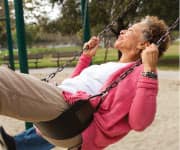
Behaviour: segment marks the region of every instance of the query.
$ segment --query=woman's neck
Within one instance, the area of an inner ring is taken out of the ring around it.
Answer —
[[[134,56],[123,54],[122,55],[119,61],[119,62],[124,63],[132,62],[137,60],[139,57],[140,56]]]

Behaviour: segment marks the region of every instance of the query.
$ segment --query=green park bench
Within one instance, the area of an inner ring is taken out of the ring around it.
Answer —
[[[43,54],[29,54],[28,57],[28,63],[33,63],[35,66],[35,68],[38,68],[38,64],[40,63],[40,59],[44,58],[43,57]],[[3,56],[3,64],[9,65],[9,56]],[[15,55],[14,58],[14,63],[17,64],[19,63],[19,60],[17,55]]]
[[[71,51],[67,52],[54,52],[52,55],[52,61],[56,62],[58,68],[61,64],[62,66],[62,62],[69,60],[75,56],[76,55],[78,56],[76,58],[80,57],[79,56],[79,52],[77,51]]]

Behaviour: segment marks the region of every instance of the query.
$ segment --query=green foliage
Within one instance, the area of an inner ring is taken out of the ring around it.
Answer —
[[[37,41],[39,29],[38,26],[30,25],[26,25],[26,31],[25,29],[26,33],[26,43],[27,47],[32,47],[35,41]],[[16,31],[14,30],[12,34],[13,38],[14,46],[16,47],[18,46],[14,43],[17,43]]]
[[[103,24],[105,25],[109,23],[110,19],[110,15],[111,11],[110,13],[108,5],[109,7],[109,2],[102,1],[92,0],[92,1],[89,5],[89,10],[90,22],[92,27],[97,26],[99,24]]]
[[[63,4],[64,0],[48,0],[51,1],[49,2],[53,4],[56,3]]]
[[[91,28],[91,30],[92,36],[96,36],[98,34],[96,33],[102,32],[100,31],[104,28],[104,24],[98,24],[94,26]]]
[[[144,2],[141,8],[140,13],[143,15],[141,16],[149,15],[153,15],[157,16],[162,19],[166,21],[167,24],[171,24],[179,15],[179,1],[177,0],[149,0],[151,1],[144,0],[147,2]]]
[[[40,37],[45,33],[60,33],[63,35],[70,35],[74,34],[78,35],[78,37],[82,39],[82,22],[80,6],[80,0],[48,0],[53,4],[58,4],[62,9],[59,18],[55,20],[51,21],[47,18],[47,12],[43,16],[39,16],[37,11],[44,13],[42,9],[38,9],[43,6],[42,5],[41,1],[31,0],[25,0],[23,4],[33,4],[31,5],[24,5],[26,11],[33,12],[24,17],[30,19],[33,15],[37,19],[38,23],[33,25],[27,25],[26,30],[26,37],[28,46],[32,46],[38,39]],[[138,5],[133,7],[122,19],[115,27],[118,33],[121,28],[126,28],[130,24],[139,19],[147,15],[154,15],[165,20],[167,24],[171,24],[178,16],[179,12],[178,4],[178,0],[138,0]],[[96,35],[108,24],[115,18],[121,14],[130,3],[133,0],[91,0],[91,3],[89,3],[89,11],[90,23],[92,35]],[[6,31],[4,22],[0,22],[0,37],[1,45],[6,46]],[[173,40],[177,38],[179,33],[177,32],[172,32]],[[13,30],[14,34],[14,41],[16,38],[15,33]],[[11,20],[11,23],[14,23],[15,20]],[[14,24],[12,26],[14,29]],[[12,10],[12,7],[9,8]],[[177,29],[178,31],[178,26]]]
[[[60,20],[57,20],[49,22],[47,25],[44,25],[43,30],[48,33],[54,33],[61,32],[61,21]]]
[[[128,25],[133,23],[135,21],[147,15],[152,15],[157,16],[162,19],[169,25],[177,18],[179,13],[178,10],[178,0],[168,1],[170,0],[135,0],[137,1],[137,5],[133,5],[131,8],[124,17],[117,21],[117,25],[114,29],[119,33],[119,31],[123,28],[127,28]],[[95,31],[96,31],[100,30],[95,28],[99,28],[99,24],[105,25],[104,26],[108,24],[114,19],[121,15],[132,1],[133,0],[120,0],[102,1],[92,0],[89,11],[91,23],[91,28]],[[103,29],[103,25],[102,27],[101,31]]]
[[[176,39],[180,38],[179,33],[179,31],[177,30],[175,30],[171,32],[171,38],[172,40],[176,40]]]
[[[34,48],[28,49],[28,54],[36,54],[40,53],[45,55],[44,56],[42,60],[40,60],[39,68],[40,67],[56,67],[56,62],[52,61],[52,53],[54,52],[61,51],[73,51],[75,50],[80,51],[81,48],[79,47],[64,47],[60,48],[55,48]],[[171,44],[168,50],[165,54],[160,60],[157,66],[163,69],[178,69],[179,55],[178,51],[179,49],[179,43],[178,41]],[[99,64],[104,62],[105,53],[105,49],[101,48],[99,48],[96,55],[93,59],[93,64]],[[108,54],[107,61],[117,61],[117,50],[115,49],[109,49]],[[8,54],[8,53],[7,49],[6,51],[2,51],[0,57],[0,63],[2,63],[2,57]],[[34,64],[30,64],[30,67],[33,68],[35,67]],[[13,50],[15,51],[15,55],[17,55],[17,50]],[[77,63],[75,62],[70,66],[73,66]],[[16,69],[18,66],[19,65],[16,65]],[[64,63],[63,61],[62,63]]]
[[[76,34],[79,40],[80,38],[81,42],[83,38],[83,29],[80,29]]]
[[[63,6],[62,11],[62,17],[61,17],[58,19],[60,23],[60,30],[62,34],[69,34],[71,35],[76,33],[80,30],[81,26],[80,8],[79,2],[78,4],[76,1],[77,0],[66,0]]]
[[[5,23],[4,22],[0,22],[0,48],[2,46],[4,46],[2,47],[7,46],[7,39],[5,27]]]
[[[0,8],[1,6],[0,13],[0,48],[1,46],[3,47],[7,47],[7,38],[6,27],[5,18],[5,14],[4,1],[0,1]],[[11,11],[13,7],[12,2],[13,1],[9,1],[8,4],[9,4],[9,8],[10,12],[9,13],[11,17],[12,13]],[[11,29],[15,28],[14,27],[14,22],[12,18],[11,20]]]
[[[37,26],[29,25],[27,25],[26,28],[26,43],[28,47],[32,47],[34,42],[37,40],[38,30],[39,30]]]

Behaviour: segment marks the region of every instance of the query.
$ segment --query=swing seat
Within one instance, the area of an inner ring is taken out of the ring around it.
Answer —
[[[85,101],[82,100],[78,101],[74,104],[68,109],[66,110],[56,118],[52,120],[48,121],[40,122],[35,123],[36,127],[40,130],[42,134],[48,137],[59,140],[63,140],[66,139],[71,138],[79,134],[89,126],[93,119],[93,114],[96,110],[91,105],[89,101]]]

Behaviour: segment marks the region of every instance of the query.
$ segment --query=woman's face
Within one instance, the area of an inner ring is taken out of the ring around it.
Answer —
[[[122,30],[120,33],[120,34],[114,45],[114,47],[118,49],[123,52],[124,51],[132,50],[136,50],[140,44],[144,42],[145,41],[143,35],[143,30],[144,30],[148,27],[143,23],[138,23],[136,24],[135,24],[126,30]]]

